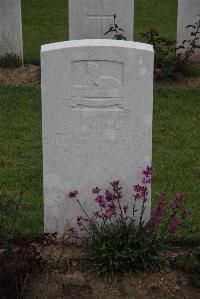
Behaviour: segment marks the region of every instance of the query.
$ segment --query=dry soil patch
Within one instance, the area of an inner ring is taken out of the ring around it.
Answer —
[[[31,65],[24,65],[24,66],[13,68],[0,68],[0,85],[36,85],[40,84],[40,68],[39,66]]]
[[[146,299],[175,298],[196,299],[200,298],[200,289],[194,288],[191,285],[189,278],[186,273],[172,268],[168,268],[164,270],[156,271],[147,275],[133,275],[129,277],[118,280],[116,279],[108,279],[106,280],[100,279],[95,276],[82,271],[83,260],[83,249],[75,247],[67,247],[63,245],[49,245],[44,250],[42,254],[47,263],[40,273],[33,278],[27,294],[29,299],[37,298],[44,299],[67,298],[72,299],[76,298],[93,299],[117,299],[121,298],[136,299]],[[185,249],[177,248],[173,252],[171,250],[169,254],[175,257],[179,254],[185,253]]]

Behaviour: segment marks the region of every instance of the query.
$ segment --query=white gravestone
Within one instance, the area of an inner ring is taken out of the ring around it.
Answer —
[[[104,33],[109,29],[109,25],[113,23],[113,17],[116,13],[116,23],[126,32],[120,32],[126,36],[127,40],[133,40],[133,26],[134,4],[134,0],[69,0],[69,40],[84,39],[101,39],[108,38],[112,39],[112,35],[105,36]]]
[[[89,213],[96,210],[97,206],[93,199],[91,191],[94,186],[101,186],[106,189],[110,182],[119,179],[123,186],[124,197],[130,206],[133,202],[132,195],[133,191],[132,186],[140,180],[142,171],[146,166],[151,164],[152,148],[152,118],[153,96],[153,49],[151,45],[124,41],[105,40],[80,40],[50,44],[42,46],[41,51],[42,86],[43,149],[43,175],[44,197],[44,220],[46,232],[58,232],[61,236],[66,228],[75,224],[77,216],[81,214],[79,207],[73,199],[68,198],[66,194],[75,189],[79,191],[82,202]],[[144,217],[149,218],[150,209],[150,201]]]
[[[196,31],[192,28],[186,28],[186,26],[191,25],[192,25],[196,22],[199,22],[200,18],[200,0],[178,0],[178,10],[177,31],[177,45],[180,46],[184,40],[190,40],[194,37],[191,37],[191,31]],[[200,62],[200,49],[195,49],[195,54],[192,58],[192,60]],[[188,43],[186,41],[185,45],[186,49],[188,47]],[[199,39],[198,46],[200,46],[200,41]],[[198,37],[200,37],[200,34],[198,34]]]
[[[22,33],[21,10],[21,5],[20,0],[0,0],[0,56],[4,56],[6,54],[16,54],[21,60],[23,57],[23,52]]]

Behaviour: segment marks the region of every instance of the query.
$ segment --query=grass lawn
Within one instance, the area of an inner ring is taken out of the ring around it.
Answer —
[[[0,137],[0,189],[2,193],[5,193],[12,198],[19,197],[19,193],[23,188],[25,203],[24,209],[25,215],[24,220],[27,220],[27,223],[18,229],[26,233],[31,232],[36,233],[42,231],[43,223],[42,190],[42,159],[41,136],[41,115],[40,92],[40,88],[16,87],[4,87],[0,86],[0,120],[1,124]]]
[[[23,35],[24,43],[24,51],[25,61],[30,63],[39,64],[40,48],[42,44],[59,41],[68,40],[68,0],[22,0]],[[154,28],[163,35],[170,38],[175,39],[176,35],[177,0],[135,0],[135,22],[134,29],[135,33],[134,35],[136,41],[141,41],[140,32],[145,32],[152,28]]]
[[[177,191],[184,191],[189,197],[188,205],[190,209],[191,213],[189,224],[182,232],[181,237],[188,239],[200,238],[200,234],[194,233],[199,230],[200,222],[199,214],[200,208],[199,186],[200,174],[200,154],[199,143],[200,129],[199,125],[200,97],[200,90],[196,88],[177,88],[159,88],[155,90],[154,99],[153,147],[153,166],[155,170],[155,176],[153,186],[153,199],[157,191],[164,191],[172,194]],[[23,210],[25,223],[19,227],[19,231],[26,233],[41,233],[43,228],[42,185],[42,156],[41,133],[41,112],[40,91],[40,87],[6,87],[0,86],[0,118],[1,124],[0,139],[1,143],[0,148],[0,191],[12,197],[16,197],[22,188],[24,191],[24,206]]]

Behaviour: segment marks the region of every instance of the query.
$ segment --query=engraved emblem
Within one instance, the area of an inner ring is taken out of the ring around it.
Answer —
[[[121,90],[122,88],[121,83],[118,79],[113,77],[107,76],[102,75],[101,72],[100,68],[97,63],[91,62],[87,62],[87,72],[88,76],[86,80],[84,81],[82,85],[76,86],[74,87],[77,89],[83,89],[102,90]]]
[[[99,60],[94,61],[82,60],[77,61],[73,61],[71,64],[72,78],[72,82],[71,99],[67,101],[69,106],[81,109],[88,108],[94,108],[109,109],[109,107],[113,110],[122,110],[125,104],[126,100],[124,99],[126,94],[124,90],[124,63],[115,61]]]

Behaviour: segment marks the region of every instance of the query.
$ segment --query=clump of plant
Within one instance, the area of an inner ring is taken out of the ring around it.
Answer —
[[[187,25],[186,28],[186,29],[191,28],[191,32],[190,34],[191,38],[188,40],[184,40],[183,42],[183,46],[180,46],[179,49],[186,47],[187,48],[186,51],[185,55],[190,57],[190,56],[194,54],[195,49],[199,49],[200,47],[200,42],[199,44],[200,36],[200,18],[198,21],[191,25]]]
[[[107,35],[111,35],[112,37],[112,39],[119,40],[126,40],[126,38],[123,34],[124,30],[116,23],[116,15],[115,13],[113,17],[114,19],[113,24],[110,24],[109,27],[108,32],[107,30],[104,34],[105,36]]]
[[[148,204],[149,196],[148,186],[151,182],[153,172],[151,167],[147,167],[143,172],[142,181],[138,184],[133,186],[132,204],[126,204],[123,199],[122,188],[119,181],[115,181],[111,183],[111,188],[104,192],[98,187],[94,187],[92,191],[98,209],[89,216],[82,202],[79,198],[76,190],[69,193],[69,198],[74,198],[84,213],[77,218],[76,227],[70,228],[69,233],[72,240],[84,243],[86,247],[88,261],[91,267],[100,275],[115,274],[119,273],[122,274],[135,272],[148,271],[160,267],[164,262],[164,255],[167,237],[173,235],[184,222],[188,214],[188,210],[182,208],[185,198],[182,193],[178,193],[174,201],[169,200],[163,192],[159,197],[159,202],[152,214],[150,219],[147,223],[144,216],[146,208]],[[164,228],[162,229],[163,225],[162,220],[164,220]]]
[[[5,68],[11,68],[18,67],[22,65],[22,61],[16,54],[12,53],[7,53],[3,56],[0,56],[0,67]]]
[[[185,271],[189,273],[192,285],[196,287],[200,288],[200,247],[193,249],[188,255],[188,253],[178,257],[176,263],[176,265]]]
[[[26,286],[29,279],[30,274],[41,264],[41,258],[39,253],[33,245],[31,240],[27,238],[17,238],[15,234],[15,230],[17,225],[17,221],[20,216],[20,212],[22,200],[22,193],[21,191],[19,198],[14,200],[0,194],[0,266],[0,298],[22,298]]]
[[[184,40],[181,45],[177,47],[176,41],[160,36],[158,32],[154,29],[150,29],[149,31],[144,33],[140,33],[142,37],[146,39],[149,44],[153,45],[155,54],[154,71],[156,78],[161,79],[174,80],[182,78],[184,75],[184,71],[186,66],[195,52],[195,49],[200,48],[199,42],[200,36],[199,37],[200,31],[200,18],[199,21],[191,25],[186,26],[186,28],[193,28],[190,34],[191,38],[188,40]]]

